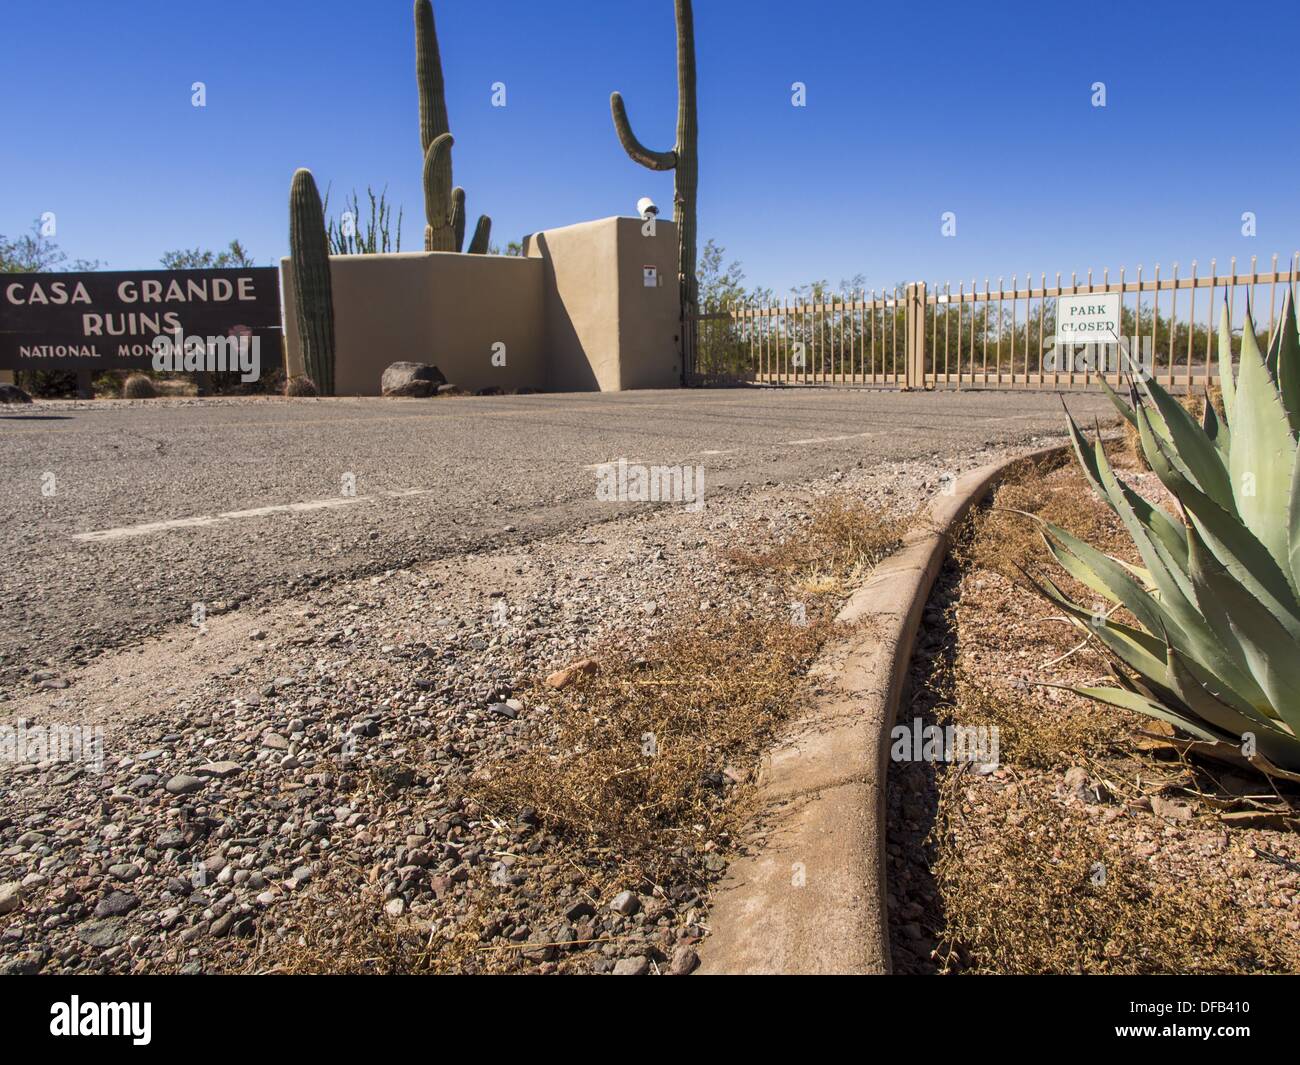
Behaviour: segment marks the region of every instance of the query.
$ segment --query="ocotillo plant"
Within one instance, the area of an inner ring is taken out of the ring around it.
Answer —
[[[642,145],[631,130],[621,94],[615,91],[611,96],[611,113],[620,142],[631,159],[643,166],[656,171],[675,170],[674,215],[679,243],[679,281],[683,315],[693,312],[698,304],[698,284],[696,275],[697,191],[698,160],[697,151],[698,129],[696,99],[696,73],[692,6],[690,0],[676,0],[678,95],[678,119],[676,144],[673,149],[661,152],[651,150]]]
[[[424,155],[424,190],[426,210],[425,248],[429,251],[461,251],[464,243],[464,190],[452,187],[451,140],[445,97],[445,90],[431,0],[416,0],[414,8],[417,77],[422,151]],[[476,231],[490,228],[490,218],[481,215]],[[472,253],[486,253],[487,242],[477,251],[477,238],[468,251]],[[448,139],[439,147],[442,137]]]
[[[292,178],[290,202],[290,245],[293,273],[295,314],[306,373],[312,379],[321,395],[334,395],[335,340],[328,239],[320,196],[311,171],[299,168]]]

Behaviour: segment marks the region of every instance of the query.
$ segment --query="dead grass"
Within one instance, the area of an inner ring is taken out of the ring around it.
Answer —
[[[719,841],[731,823],[724,801],[737,782],[745,779],[763,746],[796,706],[806,670],[826,636],[829,622],[813,617],[805,627],[782,620],[731,615],[678,623],[650,647],[605,649],[598,654],[600,672],[559,693],[545,693],[553,716],[554,742],[492,769],[471,783],[468,796],[488,810],[533,808],[544,823],[579,845],[598,864],[615,858],[625,871],[656,881],[665,856]]]
[[[1053,579],[1061,583],[1068,579],[1054,563],[1043,542],[1039,524],[1018,511],[1029,513],[1063,528],[1097,548],[1129,561],[1140,561],[1118,517],[1096,501],[1088,484],[1076,469],[1059,461],[1045,466],[1028,464],[1012,473],[998,488],[992,506],[974,511],[958,537],[952,556],[967,571],[987,570],[1017,582],[1022,581],[1021,569],[1032,571],[1043,565],[1053,566]]]
[[[953,677],[938,683],[952,693],[948,708],[958,707],[961,724],[991,726],[999,729],[1000,759],[1013,764],[1037,768],[1067,768],[1079,762],[1082,752],[1104,752],[1119,743],[1123,731],[1115,720],[1094,714],[1073,712],[1070,705],[1053,706],[1045,703],[1041,689],[997,686],[976,676],[963,664],[955,668]]]
[[[940,954],[948,970],[998,974],[1091,973],[1121,974],[1286,972],[1291,968],[1267,938],[1244,925],[1229,882],[1193,884],[1154,877],[1147,864],[1113,841],[1104,827],[1024,784],[1004,818],[966,819],[971,800],[963,794],[964,775],[954,772],[946,778],[935,835],[938,853],[934,876],[944,901],[946,924]]]
[[[724,556],[743,571],[775,574],[789,583],[792,588],[810,595],[841,594],[867,571],[900,546],[904,535],[916,516],[884,513],[849,496],[838,494],[818,499],[806,528],[773,543],[731,548]]]

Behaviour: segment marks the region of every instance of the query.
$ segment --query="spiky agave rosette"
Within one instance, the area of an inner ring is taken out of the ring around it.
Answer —
[[[1148,501],[1117,477],[1098,438],[1089,443],[1067,411],[1068,428],[1080,463],[1096,494],[1119,516],[1143,563],[1138,567],[1109,556],[1053,524],[1039,520],[1047,547],[1065,571],[1112,605],[1107,611],[1090,610],[1072,601],[1049,578],[1029,579],[1035,588],[1108,649],[1118,687],[1072,687],[1077,694],[1164,720],[1190,735],[1189,749],[1234,761],[1244,761],[1273,776],[1300,781],[1300,468],[1297,464],[1297,433],[1300,428],[1300,348],[1293,297],[1288,285],[1282,316],[1265,353],[1260,351],[1247,306],[1237,378],[1233,381],[1230,320],[1226,303],[1219,324],[1218,351],[1223,407],[1219,412],[1207,395],[1203,419],[1199,422],[1146,373],[1131,376],[1129,403],[1102,382],[1120,413],[1137,428],[1150,467],[1180,504],[1178,516]],[[1138,622],[1133,626],[1114,618],[1121,606]]]

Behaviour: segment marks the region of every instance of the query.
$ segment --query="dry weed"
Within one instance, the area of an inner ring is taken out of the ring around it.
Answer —
[[[653,881],[665,857],[701,847],[722,833],[724,801],[734,784],[749,777],[749,769],[778,724],[794,710],[805,672],[827,634],[829,622],[814,618],[801,627],[783,619],[720,616],[679,623],[652,645],[635,650],[608,648],[598,655],[600,672],[559,693],[547,693],[553,718],[553,741],[475,778],[468,794],[487,809],[534,810],[547,825],[579,845],[597,864],[614,860]]]
[[[725,557],[744,570],[774,572],[810,595],[844,593],[846,587],[900,546],[904,535],[915,516],[883,513],[852,497],[838,494],[816,501],[808,527],[775,543],[757,547],[736,547],[727,552]]]
[[[945,777],[933,839],[938,857],[934,871],[944,913],[948,968],[980,973],[1023,974],[1064,973],[1150,974],[1167,973],[1239,973],[1288,971],[1287,965],[1265,938],[1244,925],[1229,882],[1158,880],[1145,862],[1110,841],[1105,827],[1054,800],[1050,793],[1037,794],[1026,785],[1003,818],[965,818],[967,777],[954,771]]]

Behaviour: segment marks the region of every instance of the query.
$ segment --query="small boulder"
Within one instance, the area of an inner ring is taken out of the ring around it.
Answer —
[[[22,903],[21,886],[17,881],[0,885],[0,916],[14,912],[20,908]]]
[[[386,397],[408,397],[423,398],[433,394],[438,387],[446,383],[445,376],[433,365],[410,362],[396,362],[386,368],[381,379],[381,394]]]
[[[242,766],[237,762],[226,760],[224,761],[212,762],[198,768],[196,774],[202,777],[214,777],[218,779],[225,779],[242,772]]]
[[[681,944],[674,949],[669,968],[669,975],[679,976],[691,974],[699,964],[698,954],[690,944]]]
[[[554,672],[546,678],[545,685],[552,689],[559,690],[568,686],[581,676],[593,674],[598,671],[598,663],[593,659],[588,658],[574,663],[563,669]]]
[[[618,960],[613,969],[613,975],[624,975],[643,976],[648,974],[650,970],[649,958],[642,956],[635,956]]]
[[[32,398],[22,389],[12,384],[5,383],[0,385],[0,403],[7,404],[32,404]]]
[[[640,908],[640,902],[636,892],[626,890],[617,894],[610,904],[610,909],[624,916],[633,916]]]

